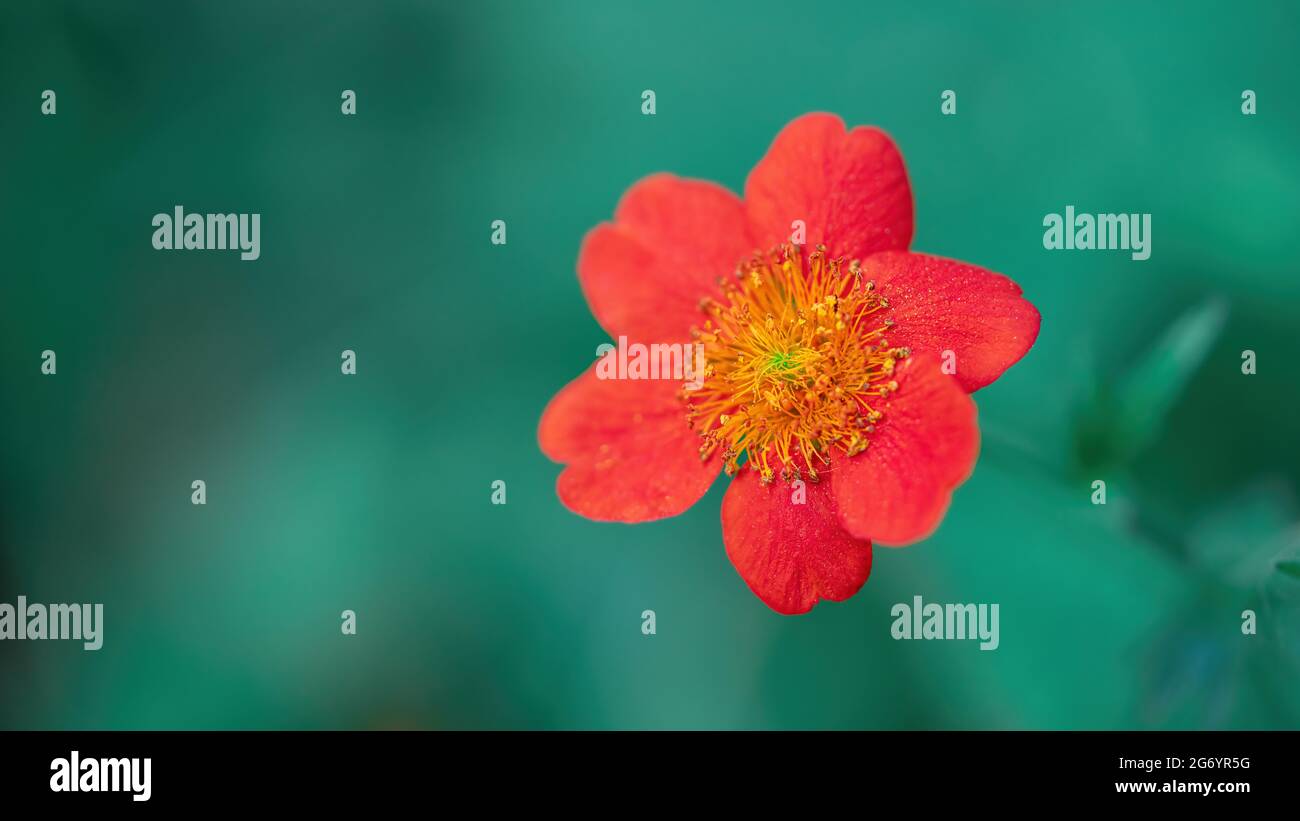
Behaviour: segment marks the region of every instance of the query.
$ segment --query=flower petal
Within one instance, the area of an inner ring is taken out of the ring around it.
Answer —
[[[575,513],[600,521],[642,522],[681,514],[704,495],[720,471],[722,462],[715,458],[702,463],[699,453],[699,437],[687,424],[683,403],[677,398],[680,382],[661,380],[618,380],[597,378],[594,367],[561,390],[546,407],[539,425],[538,438],[542,451],[553,460],[568,464],[557,480],[557,492],[562,502]]]
[[[974,402],[953,378],[941,372],[939,358],[922,355],[904,360],[894,374],[899,387],[879,409],[885,415],[877,425],[866,450],[853,458],[840,460],[833,465],[834,488],[841,524],[854,536],[897,547],[925,538],[937,528],[948,506],[952,491],[972,473],[980,443]]]
[[[704,320],[698,304],[703,296],[718,296],[717,278],[733,273],[738,262],[752,250],[747,239],[743,206],[738,196],[716,184],[658,173],[635,183],[622,197],[612,223],[603,223],[587,233],[578,258],[579,280],[595,318],[612,337],[626,334],[633,343],[676,342],[687,338],[690,327]]]
[[[804,484],[806,503],[794,504],[792,486],[777,482],[764,487],[756,471],[743,468],[727,490],[722,506],[723,536],[729,558],[750,589],[772,609],[785,615],[809,612],[820,599],[843,601],[858,591],[868,578],[871,565],[871,542],[850,536],[838,523],[835,496],[828,480]]]
[[[888,336],[891,344],[942,357],[944,351],[953,351],[954,377],[970,393],[996,380],[1005,370],[1025,355],[1036,339],[1040,328],[1040,314],[1022,295],[1021,288],[1009,278],[974,265],[940,257],[909,252],[889,252],[872,255],[861,263],[865,278],[875,280],[880,292],[890,300],[889,315],[896,323]]]
[[[833,256],[863,257],[882,250],[907,248],[913,235],[913,206],[910,187],[901,155],[889,136],[877,128],[860,126],[846,132],[843,121],[836,115],[815,112],[795,119],[778,134],[767,153],[749,174],[745,188],[745,207],[751,238],[763,247],[791,240],[793,220],[805,221],[807,246],[825,243]]]

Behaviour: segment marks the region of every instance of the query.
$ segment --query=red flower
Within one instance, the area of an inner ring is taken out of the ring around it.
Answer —
[[[754,593],[778,613],[806,613],[821,599],[844,600],[860,589],[870,573],[872,540],[899,547],[926,537],[937,528],[954,490],[974,470],[979,438],[972,392],[992,382],[1029,350],[1039,331],[1039,314],[1010,279],[977,266],[907,251],[913,232],[912,196],[902,158],[889,136],[876,128],[847,129],[836,115],[809,113],[785,127],[746,181],[744,201],[713,183],[657,174],[638,182],[623,196],[612,223],[599,224],[584,239],[578,262],[579,279],[595,317],[610,335],[641,343],[694,343],[708,365],[696,391],[664,379],[602,379],[594,366],[555,396],[541,418],[538,437],[542,452],[565,465],[556,485],[561,502],[578,514],[597,520],[639,522],[680,514],[703,496],[722,469],[734,477],[722,505],[722,532],[729,558]],[[790,244],[802,226],[806,244]]]

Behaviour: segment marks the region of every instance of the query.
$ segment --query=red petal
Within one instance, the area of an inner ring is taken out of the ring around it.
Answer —
[[[978,454],[979,439],[974,402],[951,377],[941,372],[939,359],[923,355],[903,361],[895,375],[899,388],[880,409],[884,414],[864,452],[850,459],[842,459],[833,466],[834,488],[841,523],[852,535],[898,547],[924,538],[936,529],[949,503],[952,491],[971,474]]]
[[[992,382],[1029,350],[1037,337],[1041,319],[1035,307],[1021,296],[1021,288],[1007,277],[970,264],[934,256],[903,252],[888,252],[872,256],[863,262],[864,277],[875,280],[881,293],[890,300],[889,315],[897,323],[887,336],[891,345],[911,348],[914,353],[931,353],[941,358],[944,351],[953,351],[954,376],[966,391],[974,391]]]
[[[717,278],[733,273],[738,262],[750,252],[741,201],[735,194],[713,183],[659,174],[640,180],[625,193],[616,210],[614,223],[603,223],[590,231],[584,239],[578,262],[579,279],[594,316],[611,336],[627,335],[632,343],[674,342],[687,338],[690,327],[703,321],[698,301],[706,295],[717,295]]]
[[[722,505],[722,532],[729,558],[752,591],[770,607],[782,615],[809,612],[820,599],[843,601],[856,593],[867,580],[871,565],[871,543],[846,533],[837,519],[836,500],[827,478],[816,484],[805,482],[806,504],[792,502],[793,487],[780,481],[764,487],[755,470],[743,469],[729,486]]]
[[[777,136],[768,152],[750,173],[745,186],[745,206],[751,238],[763,247],[791,240],[793,220],[805,220],[807,246],[825,243],[831,254],[862,258],[877,251],[908,248],[913,232],[913,206],[909,183],[901,156],[890,137],[877,128],[857,127],[846,133],[843,121],[833,114],[807,114],[791,122]]]
[[[688,427],[683,403],[676,397],[681,383],[667,380],[601,380],[592,368],[569,384],[551,400],[540,421],[538,438],[541,449],[551,459],[568,464],[556,483],[560,500],[574,512],[592,519],[606,521],[639,522],[678,515],[702,497],[718,474],[722,463],[716,458],[702,462],[698,452],[700,438]]]

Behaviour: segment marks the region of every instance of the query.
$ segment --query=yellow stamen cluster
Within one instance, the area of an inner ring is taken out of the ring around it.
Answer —
[[[723,302],[708,298],[700,303],[707,318],[702,326],[691,329],[696,341],[704,345],[706,367],[703,384],[697,390],[683,391],[690,425],[702,435],[701,457],[706,460],[719,451],[728,475],[737,475],[743,457],[767,484],[779,473],[786,482],[805,476],[815,483],[821,470],[828,469],[835,451],[851,457],[863,451],[883,414],[871,405],[899,388],[892,376],[897,362],[910,352],[905,348],[891,348],[884,336],[894,323],[881,315],[890,305],[862,275],[858,261],[829,258],[823,245],[805,255],[802,248],[787,243],[740,263],[734,279],[722,281]]]

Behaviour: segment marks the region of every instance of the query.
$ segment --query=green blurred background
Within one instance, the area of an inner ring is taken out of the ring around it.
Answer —
[[[14,728],[897,728],[1300,727],[1300,568],[1295,507],[1300,471],[1297,215],[1300,211],[1299,11],[1294,3],[957,4],[598,2],[560,3],[4,3],[0,33],[0,601],[104,602],[107,638],[98,653],[71,642],[0,643],[0,727]],[[548,398],[591,361],[604,336],[586,308],[573,270],[579,242],[638,177],[664,169],[737,189],[783,124],[813,109],[889,130],[907,159],[916,203],[915,249],[977,262],[1016,278],[1044,316],[1032,353],[978,397],[984,441],[980,462],[935,537],[906,551],[877,550],[872,578],[857,597],[793,619],[769,612],[730,567],[720,540],[722,483],[683,517],[633,527],[584,521],[557,503],[554,466],[537,450],[535,425]],[[262,255],[153,251],[151,217],[180,203],[189,210],[262,213]],[[1002,646],[891,640],[889,607],[919,593],[929,602],[999,602]],[[1153,213],[1153,256],[1042,250],[1042,217],[1065,209]],[[57,90],[58,115],[40,116],[40,92]],[[942,90],[958,91],[958,115],[939,115]],[[357,376],[339,374],[342,349],[358,351]],[[342,89],[358,92],[357,116],[339,114]],[[57,351],[58,376],[40,374],[40,351]],[[508,245],[489,243],[492,220],[508,221]],[[1259,634],[1242,636],[1240,612],[1257,610]],[[208,505],[190,505],[191,481],[207,481]],[[340,635],[343,609],[358,613],[358,636]],[[1093,479],[1108,481],[1108,505],[1090,504]],[[1258,115],[1241,115],[1241,90],[1257,91]],[[1257,351],[1258,374],[1241,375],[1241,350]],[[658,635],[641,635],[642,610],[656,610]],[[640,114],[642,90],[657,91],[657,115]],[[508,483],[508,505],[489,504],[495,479]]]

